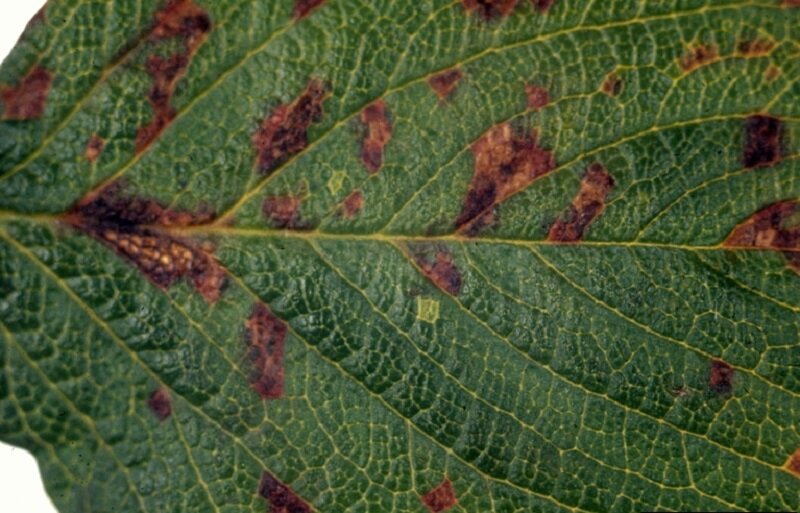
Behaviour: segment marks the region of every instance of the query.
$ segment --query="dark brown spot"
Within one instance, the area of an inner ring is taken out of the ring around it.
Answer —
[[[28,22],[26,26],[26,31],[32,27],[39,24],[43,24],[47,22],[47,6],[46,4],[40,8],[37,12]]]
[[[283,483],[267,471],[263,472],[258,492],[261,497],[267,500],[270,506],[270,513],[310,513],[311,509],[309,505],[299,497]]]
[[[775,48],[775,43],[772,41],[764,39],[757,39],[755,40],[748,40],[739,42],[737,46],[738,52],[742,55],[748,57],[766,56]]]
[[[105,143],[104,139],[97,135],[98,134],[93,134],[90,138],[87,144],[85,151],[85,157],[90,163],[94,163],[103,151]]]
[[[225,281],[225,272],[212,256],[213,248],[195,244],[187,239],[169,234],[171,228],[181,228],[209,223],[215,217],[209,212],[190,213],[171,210],[152,200],[123,196],[119,184],[113,184],[98,192],[89,194],[64,216],[64,221],[106,245],[134,266],[156,285],[166,289],[183,277],[187,278],[208,303],[214,303],[219,297]]]
[[[438,513],[446,511],[456,505],[457,501],[451,481],[445,478],[439,485],[422,496],[421,499],[424,505],[433,513]]]
[[[499,17],[506,16],[512,13],[517,4],[518,0],[462,0],[464,8],[468,13],[475,13],[485,21],[489,21]]]
[[[544,13],[548,11],[555,4],[555,0],[530,0],[534,6],[539,12]]]
[[[781,146],[783,135],[783,124],[779,119],[766,115],[752,115],[745,120],[745,146],[743,156],[743,165],[747,168],[765,167],[777,164],[781,159]]]
[[[593,163],[586,170],[582,179],[579,191],[564,215],[553,224],[549,232],[548,240],[556,242],[576,242],[581,240],[587,228],[604,210],[606,198],[615,185],[614,179],[600,163]]]
[[[622,92],[624,85],[623,81],[615,72],[607,74],[601,86],[601,89],[603,93],[611,97],[616,97]]]
[[[780,76],[781,72],[780,68],[774,65],[770,65],[764,72],[764,77],[767,82],[771,82]]]
[[[41,66],[33,66],[15,88],[7,86],[0,88],[0,96],[4,104],[3,118],[7,120],[29,120],[38,118],[43,115],[52,78],[50,73]]]
[[[463,72],[457,68],[453,68],[431,76],[428,79],[428,84],[442,101],[446,99],[457,89],[459,83],[463,77]]]
[[[328,91],[320,80],[311,79],[304,90],[292,103],[277,106],[263,122],[252,136],[252,142],[257,152],[258,167],[261,173],[269,174],[278,166],[285,162],[288,158],[304,149],[308,144],[307,131],[310,126],[321,119],[323,112],[323,103],[328,95]]]
[[[507,122],[490,128],[471,148],[474,156],[474,173],[468,189],[462,210],[455,222],[456,229],[467,231],[467,225],[512,195],[528,186],[535,180],[551,171],[556,166],[552,153],[539,147],[535,133],[516,130]]]
[[[382,100],[378,100],[365,108],[360,115],[360,121],[365,127],[365,135],[362,141],[361,154],[361,159],[370,174],[377,173],[382,166],[384,148],[391,138],[392,134],[392,126],[389,118],[387,114],[386,103]]]
[[[152,80],[153,85],[147,95],[154,112],[153,120],[138,130],[135,143],[135,151],[139,153],[148,147],[174,119],[175,111],[170,102],[178,83],[183,76],[194,54],[205,39],[211,28],[211,21],[208,15],[191,0],[169,0],[163,9],[156,13],[154,26],[151,33],[151,39],[158,41],[176,38],[182,39],[182,50],[167,57],[152,55],[147,60],[146,69]]]
[[[800,7],[800,0],[783,0],[782,4],[782,7],[790,8],[795,7]]]
[[[800,448],[797,448],[793,454],[789,456],[784,466],[784,468],[793,474],[800,479]]]
[[[688,49],[687,53],[677,61],[684,72],[690,72],[698,68],[716,61],[719,57],[718,52],[716,47],[712,45],[699,45]]]
[[[308,228],[301,223],[299,211],[303,200],[298,196],[288,195],[267,197],[264,201],[262,207],[262,212],[275,228],[286,229],[299,229]]]
[[[154,415],[159,421],[163,421],[170,416],[172,412],[171,399],[168,392],[164,389],[160,388],[153,391],[149,397],[148,402],[148,407]]]
[[[455,296],[459,294],[461,289],[462,281],[460,272],[456,266],[450,253],[444,249],[431,247],[426,245],[420,245],[410,249],[414,259],[424,275],[434,283],[439,288],[449,294]]]
[[[261,303],[256,303],[246,325],[246,336],[248,355],[253,367],[250,379],[251,387],[265,399],[280,398],[283,393],[284,375],[283,360],[285,339],[287,334],[287,326],[269,310],[267,306]]]
[[[532,85],[525,85],[525,90],[527,98],[527,105],[528,109],[537,110],[544,107],[550,103],[549,93],[547,89],[545,88]]]
[[[719,395],[729,395],[733,389],[733,382],[735,371],[729,364],[721,360],[714,360],[710,363],[708,382],[709,388],[715,393]]]
[[[800,274],[800,202],[793,200],[788,200],[772,204],[758,211],[745,221],[737,226],[725,240],[724,245],[731,248],[752,248],[772,250],[782,252],[787,259],[791,268]]]
[[[341,212],[345,218],[352,218],[358,214],[363,207],[364,201],[363,195],[359,190],[355,190],[347,196],[342,205]]]
[[[307,16],[314,10],[323,4],[326,0],[295,0],[294,9],[294,13],[295,19],[301,19]]]

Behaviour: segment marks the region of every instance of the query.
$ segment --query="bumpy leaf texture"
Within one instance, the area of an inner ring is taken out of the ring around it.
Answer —
[[[112,1],[50,0],[0,70],[0,439],[30,449],[39,460],[47,489],[61,512],[167,512],[623,512],[649,510],[799,510],[800,499],[800,3],[795,0],[544,1],[516,0],[116,0]]]

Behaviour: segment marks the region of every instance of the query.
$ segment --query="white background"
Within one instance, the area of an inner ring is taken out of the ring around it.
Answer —
[[[44,489],[36,462],[27,451],[0,443],[0,513],[57,513]],[[44,0],[0,0],[0,60],[4,59],[14,45],[29,20],[39,9],[44,4]]]

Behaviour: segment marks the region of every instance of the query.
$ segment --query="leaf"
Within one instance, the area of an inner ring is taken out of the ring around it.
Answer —
[[[34,452],[49,492],[60,511],[307,511],[336,512],[754,510],[800,510],[800,293],[800,11],[793,0],[640,2],[512,1],[359,2],[346,0],[250,1],[162,0],[99,2],[51,0],[0,69],[0,320],[0,438]]]

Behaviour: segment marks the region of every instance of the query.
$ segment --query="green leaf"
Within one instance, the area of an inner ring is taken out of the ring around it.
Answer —
[[[549,1],[163,0],[51,0],[0,69],[0,439],[29,449],[39,461],[48,491],[60,511],[472,512],[800,510],[800,131],[800,9],[794,0]]]

